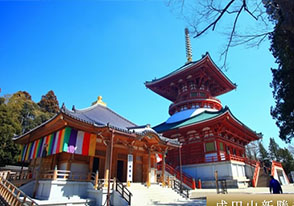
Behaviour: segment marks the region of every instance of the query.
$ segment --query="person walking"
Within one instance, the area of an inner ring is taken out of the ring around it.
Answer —
[[[270,183],[269,185],[270,189],[270,193],[277,194],[282,194],[283,192],[280,184],[279,181],[277,181],[271,174],[270,179]]]

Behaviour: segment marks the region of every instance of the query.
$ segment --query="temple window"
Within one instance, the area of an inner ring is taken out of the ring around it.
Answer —
[[[227,154],[230,154],[230,149],[228,145],[226,149],[227,150]]]
[[[205,97],[206,96],[204,92],[201,92],[199,93],[200,97]]]
[[[197,92],[191,92],[190,95],[192,97],[197,97]]]
[[[224,146],[222,142],[219,143],[220,151],[224,151]]]
[[[205,143],[205,151],[207,152],[211,152],[216,151],[214,142],[207,142],[209,143]]]

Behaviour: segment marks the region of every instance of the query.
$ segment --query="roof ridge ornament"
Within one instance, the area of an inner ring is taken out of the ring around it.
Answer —
[[[185,34],[186,50],[186,54],[187,60],[186,64],[190,63],[191,61],[192,63],[192,50],[190,40],[189,32],[188,28],[185,28]]]
[[[106,107],[108,105],[106,103],[102,101],[102,96],[98,96],[97,102],[96,103]]]
[[[107,104],[106,103],[102,101],[102,96],[98,96],[97,101],[93,102],[92,105],[98,104],[103,106],[106,107],[107,107]]]

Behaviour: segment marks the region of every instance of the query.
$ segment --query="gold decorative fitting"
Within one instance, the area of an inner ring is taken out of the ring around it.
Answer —
[[[98,96],[96,103],[97,104],[99,104],[106,107],[108,105],[106,103],[102,101],[102,96]]]
[[[192,50],[190,42],[189,32],[188,28],[185,28],[185,33],[186,47],[186,51],[187,63],[193,62],[192,61]]]

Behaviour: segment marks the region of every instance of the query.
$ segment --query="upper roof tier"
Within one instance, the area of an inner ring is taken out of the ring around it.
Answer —
[[[210,92],[211,96],[215,97],[228,92],[236,88],[236,85],[230,81],[228,77],[217,67],[211,58],[208,52],[200,59],[201,60],[189,62],[184,65],[176,70],[167,75],[160,78],[145,82],[145,86],[153,91],[158,94],[168,99],[174,103],[177,99],[180,89],[180,85],[185,83],[186,85],[191,82],[200,88],[204,85]]]

